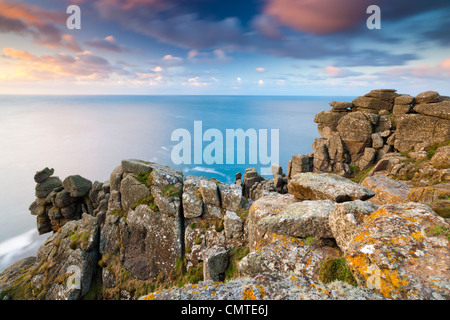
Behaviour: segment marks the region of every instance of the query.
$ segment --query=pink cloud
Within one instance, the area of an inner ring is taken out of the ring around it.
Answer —
[[[450,79],[450,58],[442,61],[435,66],[431,66],[427,64],[424,64],[411,67],[398,67],[386,70],[387,71],[380,72],[380,74],[398,78],[399,77],[410,77],[414,78],[435,79]]]
[[[281,24],[292,28],[299,31],[317,34],[329,34],[334,33],[348,29],[359,23],[363,23],[367,18],[366,10],[373,0],[314,0],[268,0],[267,4],[264,10],[265,14],[274,18]]]
[[[330,65],[323,69],[323,72],[327,74],[329,77],[334,78],[343,78],[352,76],[356,76],[361,75],[361,73],[337,67]]]

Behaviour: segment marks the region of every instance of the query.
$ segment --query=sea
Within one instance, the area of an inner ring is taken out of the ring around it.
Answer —
[[[54,175],[63,179],[70,175],[78,174],[92,181],[106,181],[115,167],[119,166],[122,159],[140,159],[167,165],[182,171],[187,175],[213,177],[227,183],[233,183],[236,172],[244,172],[246,168],[254,167],[259,171],[267,167],[267,155],[273,161],[278,151],[278,161],[285,173],[288,162],[294,154],[305,154],[311,152],[314,139],[320,137],[313,119],[316,113],[330,109],[329,101],[351,101],[356,97],[332,96],[118,96],[58,96],[0,95],[0,271],[21,258],[36,255],[38,249],[51,234],[38,235],[36,228],[36,217],[31,215],[28,208],[35,198],[34,174],[45,167],[54,168]],[[245,149],[239,148],[237,142],[233,150],[227,142],[227,130],[238,132],[239,128],[245,133],[256,133],[257,145],[255,139],[248,139]],[[226,154],[235,154],[227,160]],[[265,132],[266,140],[260,135]]]

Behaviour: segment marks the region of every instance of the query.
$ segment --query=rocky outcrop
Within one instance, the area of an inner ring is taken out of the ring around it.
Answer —
[[[79,299],[84,297],[110,299],[349,299],[450,299],[449,246],[450,225],[445,219],[450,205],[449,166],[447,99],[432,91],[415,96],[397,94],[395,90],[375,90],[350,102],[330,102],[331,110],[319,113],[316,118],[322,138],[314,140],[313,153],[293,156],[284,175],[281,165],[272,165],[272,178],[266,180],[253,167],[235,175],[235,184],[228,185],[213,178],[186,176],[173,168],[141,160],[123,160],[105,183],[90,181],[76,174],[61,180],[48,167],[35,174],[37,199],[30,205],[30,212],[37,217],[37,226],[40,233],[54,231],[34,258],[28,258],[18,262],[0,274],[0,297],[8,299]],[[410,126],[417,126],[417,134],[412,132]]]
[[[435,231],[439,229],[448,229],[449,225],[426,205],[414,203],[407,203],[400,205],[386,205],[369,214],[364,213],[365,217],[355,223],[349,221],[346,225],[351,225],[350,229],[354,230],[351,237],[343,238],[336,237],[339,246],[344,249],[348,264],[359,284],[367,286],[372,288],[386,297],[396,299],[450,299],[449,272],[448,268],[450,248],[448,239]],[[331,228],[339,233],[338,229]]]
[[[386,154],[392,152],[410,152],[419,144],[425,142],[430,145],[444,143],[450,139],[450,102],[447,97],[443,97],[434,91],[427,91],[414,97],[404,94],[398,94],[392,89],[379,89],[357,98],[350,102],[331,102],[332,110],[319,112],[314,120],[318,125],[318,131],[323,138],[316,139],[313,145],[314,153],[309,155],[293,155],[290,166],[296,165],[292,175],[289,170],[287,176],[290,180],[296,173],[305,172],[324,172],[335,173],[347,177],[354,171],[362,171],[374,165]]]
[[[301,173],[294,176],[290,181],[288,186],[289,192],[299,199],[324,200],[329,199],[337,202],[341,202],[360,199],[362,200],[366,200],[374,196],[374,193],[358,184],[353,182],[338,175],[325,173],[321,174]]]
[[[186,285],[181,288],[172,288],[168,290],[154,292],[140,297],[141,300],[384,300],[382,296],[368,289],[357,287],[338,281],[327,284],[323,284],[319,282],[312,282],[302,277],[279,275],[259,274],[251,276],[238,278],[225,283],[218,283],[211,281],[206,281],[191,285]]]
[[[94,190],[92,182],[78,175],[70,176],[62,181],[57,177],[53,177],[54,169],[46,168],[36,173],[34,178],[37,183],[36,188],[36,199],[29,207],[31,214],[37,216],[37,228],[40,234],[44,234],[53,231],[57,231],[69,221],[80,219],[83,213],[86,213],[95,216],[101,212],[105,213],[109,199],[109,182],[105,183],[105,188],[103,188],[103,184],[99,182],[94,182],[95,188]]]

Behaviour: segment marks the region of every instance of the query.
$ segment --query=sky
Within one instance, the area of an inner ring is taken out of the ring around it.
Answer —
[[[137,94],[142,95],[165,94],[266,95],[361,95],[373,89],[387,88],[414,95],[427,90],[434,90],[450,96],[450,0],[166,0],[0,0],[0,94]],[[66,13],[70,5],[80,6],[81,29],[69,29],[66,23],[71,14]],[[369,29],[366,22],[373,12],[366,13],[369,5],[377,5],[380,9],[381,29]]]

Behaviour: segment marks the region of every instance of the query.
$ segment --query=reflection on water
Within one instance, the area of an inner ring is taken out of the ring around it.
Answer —
[[[178,128],[193,130],[194,120],[203,121],[203,129],[216,128],[223,132],[227,129],[280,129],[280,163],[286,171],[287,162],[293,154],[310,152],[313,140],[318,137],[314,116],[319,111],[329,109],[328,102],[338,99],[334,97],[277,97],[201,96],[80,96],[76,97],[54,96],[1,96],[0,103],[0,247],[0,260],[6,255],[5,248],[16,248],[10,243],[5,247],[6,240],[22,235],[16,242],[26,239],[31,243],[37,243],[37,236],[27,232],[35,229],[35,218],[29,214],[28,207],[34,199],[34,172],[48,166],[55,169],[55,175],[63,179],[70,174],[79,174],[91,180],[106,181],[114,168],[125,158],[145,159],[176,167],[187,174],[202,175],[233,183],[235,173],[243,170],[250,165],[215,165],[196,164],[181,166],[174,166],[169,156],[174,143],[170,140],[172,132]],[[346,101],[353,98],[340,97]]]

